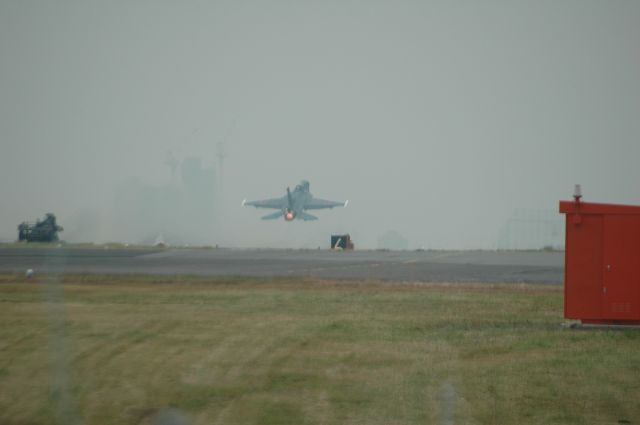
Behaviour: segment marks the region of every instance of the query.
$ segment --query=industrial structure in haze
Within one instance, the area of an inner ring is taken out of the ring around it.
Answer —
[[[377,240],[377,248],[385,250],[407,250],[409,246],[409,242],[407,238],[402,235],[397,231],[393,230],[389,230],[380,236]]]
[[[55,215],[51,213],[47,213],[44,220],[38,220],[34,223],[24,222],[18,226],[18,241],[35,242],[55,242],[59,240],[58,233],[64,230],[61,226],[57,225]]]
[[[187,157],[179,161],[171,155],[166,163],[172,172],[169,184],[159,185],[148,184],[139,178],[129,178],[116,188],[114,204],[114,226],[112,234],[116,239],[135,243],[156,244],[159,238],[171,244],[185,244],[204,245],[213,243],[219,228],[216,218],[216,203],[219,202],[216,168],[211,164],[206,164],[200,157]]]
[[[499,234],[497,245],[497,249],[502,250],[528,250],[549,249],[560,250],[564,248],[564,221],[562,217],[558,215],[557,211],[547,210],[517,209],[502,227]]]

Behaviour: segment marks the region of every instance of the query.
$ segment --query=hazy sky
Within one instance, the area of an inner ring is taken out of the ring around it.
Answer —
[[[115,187],[132,176],[159,186],[168,183],[170,172],[164,161],[169,149],[178,157],[198,156],[215,165],[216,142],[226,141],[223,231],[210,241],[230,246],[325,246],[332,231],[351,232],[358,246],[373,247],[378,236],[392,228],[407,237],[411,248],[492,248],[500,228],[516,208],[557,209],[558,200],[570,198],[574,183],[582,183],[585,200],[640,204],[640,1],[254,1],[0,1],[0,240],[15,240],[17,223],[55,212],[65,226],[78,210],[101,211],[101,239],[107,240]],[[351,202],[346,210],[319,211],[320,222],[260,222],[259,217],[269,211],[241,208],[241,200],[278,196],[302,179],[309,179],[314,196]]]

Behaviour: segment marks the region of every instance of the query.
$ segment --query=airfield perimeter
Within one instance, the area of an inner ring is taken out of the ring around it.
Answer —
[[[17,245],[0,247],[0,400],[0,424],[141,424],[177,423],[241,425],[324,424],[546,424],[637,423],[640,413],[638,382],[640,334],[632,330],[615,332],[597,328],[585,333],[563,326],[562,252],[425,251],[421,252],[189,249],[116,249]],[[36,269],[34,278],[24,277],[26,268]],[[551,283],[512,285],[518,282]]]
[[[37,273],[46,272],[103,274],[135,274],[263,277],[308,277],[324,279],[402,281],[447,282],[515,283],[535,283],[562,284],[564,252],[527,251],[370,251],[336,252],[325,250],[235,249],[214,248],[208,249],[158,249],[53,247],[49,248],[8,245],[0,248],[0,272],[22,273],[31,267]]]

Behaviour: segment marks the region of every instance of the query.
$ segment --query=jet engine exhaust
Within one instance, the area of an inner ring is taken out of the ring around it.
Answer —
[[[293,221],[295,217],[295,213],[291,211],[286,211],[284,215],[285,222],[286,221]]]

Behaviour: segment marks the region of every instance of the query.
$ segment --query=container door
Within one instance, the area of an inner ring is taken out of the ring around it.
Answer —
[[[603,219],[601,215],[584,215],[578,217],[572,214],[567,214],[566,221],[565,284],[565,319],[598,320],[602,318],[602,294],[603,226]]]
[[[632,320],[640,319],[639,303],[640,299],[640,217],[632,215],[609,215],[604,217],[603,296],[602,312],[605,319]]]

